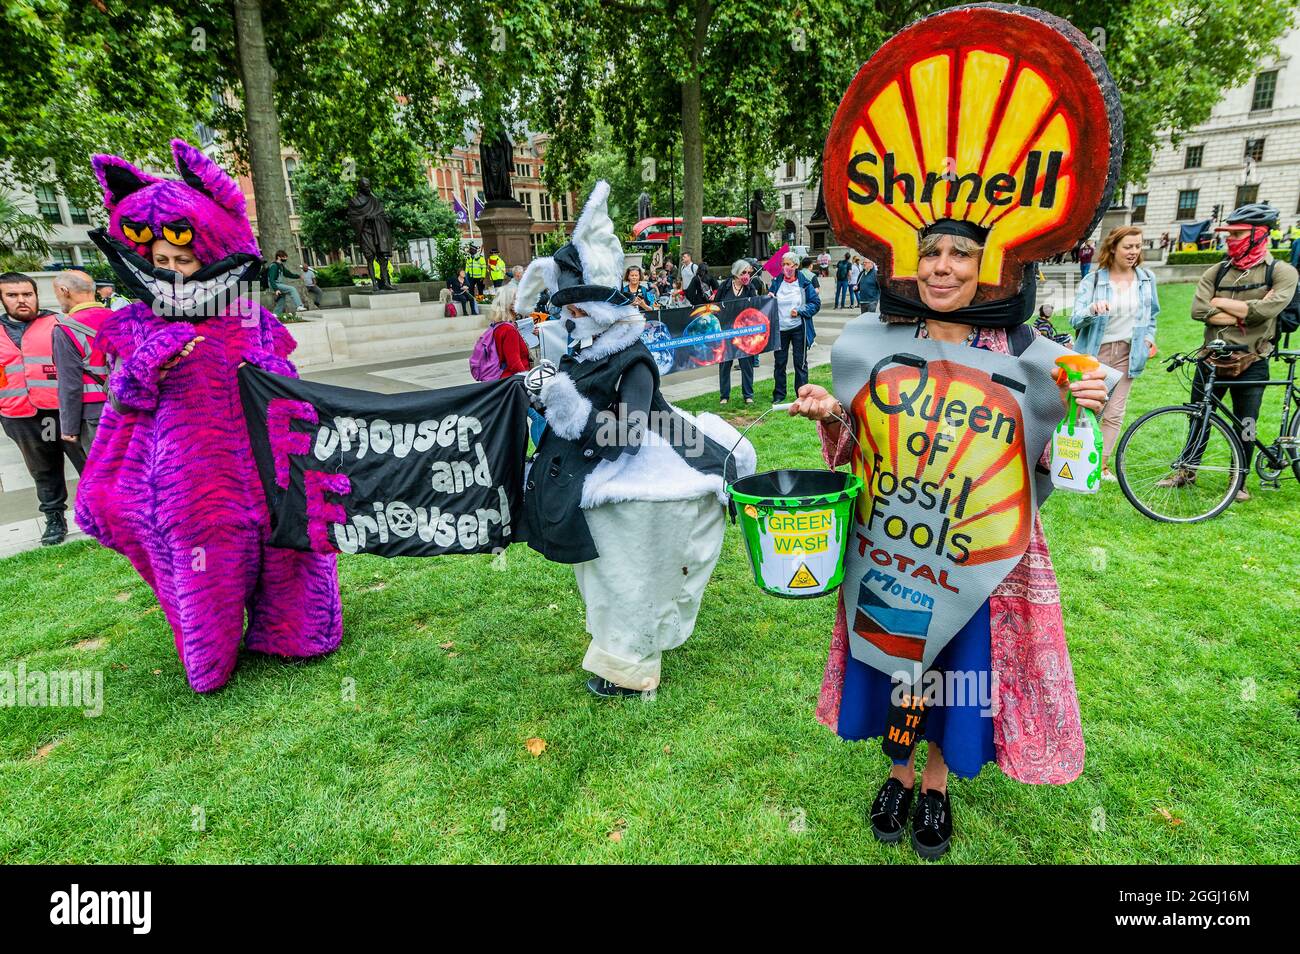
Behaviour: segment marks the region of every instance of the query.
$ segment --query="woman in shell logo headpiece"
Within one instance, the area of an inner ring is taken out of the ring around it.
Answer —
[[[1065,351],[1024,324],[1033,312],[1033,262],[1068,249],[1094,228],[1118,179],[1123,129],[1117,92],[1098,51],[1069,23],[1032,8],[979,3],[931,15],[891,38],[859,72],[837,110],[824,153],[824,198],[838,240],[880,263],[883,322],[871,313],[849,323],[832,350],[833,394],[815,385],[804,386],[791,412],[819,420],[828,464],[851,463],[867,488],[858,505],[818,717],[848,740],[880,736],[894,766],[869,811],[876,838],[897,842],[911,823],[913,848],[925,859],[946,853],[953,831],[948,772],[972,778],[990,761],[1018,781],[1068,783],[1083,770],[1082,733],[1055,580],[1036,510],[1052,484],[1037,465],[1067,400],[1053,364]],[[1108,393],[1102,372],[1068,386],[1081,406],[1099,409]],[[930,748],[912,818],[915,744],[923,738]]]

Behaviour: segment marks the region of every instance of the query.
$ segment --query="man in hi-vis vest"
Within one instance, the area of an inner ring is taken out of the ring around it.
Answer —
[[[94,280],[86,272],[65,269],[56,276],[53,285],[63,315],[58,321],[60,332],[53,336],[53,354],[58,380],[60,430],[62,440],[79,444],[88,456],[97,429],[107,395],[108,361],[95,342],[100,326],[114,311],[96,299]]]
[[[485,289],[484,280],[487,274],[487,262],[476,244],[471,244],[468,249],[465,262],[466,275],[468,279],[472,293],[476,295],[482,295]]]
[[[505,279],[506,265],[505,261],[499,254],[497,249],[493,248],[491,255],[488,259],[487,263],[490,270],[490,275],[494,288],[499,288],[505,284]]]
[[[58,412],[58,384],[52,346],[57,320],[55,313],[39,309],[35,281],[17,271],[0,274],[0,322],[4,333],[0,335],[0,423],[6,435],[17,444],[27,468],[35,483],[39,506],[47,521],[41,545],[57,545],[67,537],[66,509],[68,495],[63,462],[66,454],[80,474],[87,456],[79,443],[61,440]]]

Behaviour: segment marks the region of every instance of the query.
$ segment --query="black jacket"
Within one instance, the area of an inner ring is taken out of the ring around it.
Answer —
[[[655,411],[668,416],[673,410],[659,391],[659,374],[653,356],[640,340],[621,351],[604,359],[580,363],[568,354],[561,361],[558,369],[571,377],[578,391],[591,402],[592,411],[581,434],[574,441],[559,437],[551,426],[544,431],[525,484],[524,532],[528,545],[553,562],[578,564],[600,556],[580,506],[585,479],[603,459],[614,460],[626,453],[636,453],[639,445],[630,447],[600,440],[602,413],[626,404],[629,411]],[[661,434],[693,468],[707,473],[722,474],[729,449],[703,434],[703,454],[688,456],[685,449],[697,442],[686,427],[673,427]],[[629,379],[641,377],[648,369],[653,386],[648,399],[642,393],[633,408],[625,385]],[[728,468],[727,480],[735,480],[734,461]]]

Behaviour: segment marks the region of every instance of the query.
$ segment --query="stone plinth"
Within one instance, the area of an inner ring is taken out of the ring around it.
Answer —
[[[521,204],[511,201],[493,201],[486,205],[482,214],[476,218],[476,224],[481,234],[481,247],[485,258],[491,256],[491,250],[495,247],[508,265],[527,265],[532,259],[531,235],[532,219]]]

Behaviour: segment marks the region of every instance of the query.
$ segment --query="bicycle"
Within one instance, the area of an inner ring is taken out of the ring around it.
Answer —
[[[1287,364],[1286,379],[1243,382],[1242,386],[1284,387],[1279,437],[1267,446],[1258,439],[1255,422],[1240,420],[1214,392],[1216,369],[1211,359],[1221,360],[1247,348],[1216,339],[1197,351],[1172,355],[1165,363],[1169,373],[1187,365],[1199,365],[1205,370],[1204,393],[1200,402],[1156,408],[1137,419],[1122,435],[1115,449],[1117,479],[1125,496],[1140,513],[1160,522],[1191,523],[1207,520],[1225,511],[1246,483],[1246,443],[1256,450],[1254,466],[1262,485],[1277,488],[1288,467],[1300,482],[1300,389],[1295,378],[1300,351],[1288,349],[1289,341],[1271,355]]]

